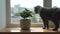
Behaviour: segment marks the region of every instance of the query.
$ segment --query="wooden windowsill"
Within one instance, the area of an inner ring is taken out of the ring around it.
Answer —
[[[3,30],[0,31],[1,32],[55,32],[57,31],[52,31],[52,28],[48,29],[44,29],[41,27],[31,27],[30,30],[21,30],[21,28],[20,27],[16,27],[14,28],[7,28]]]

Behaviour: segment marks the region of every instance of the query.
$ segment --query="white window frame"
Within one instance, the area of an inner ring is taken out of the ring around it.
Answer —
[[[10,0],[6,0],[6,11],[9,11],[7,12],[6,13],[7,18],[6,16],[7,20],[6,18],[7,22],[6,20],[7,24],[7,27],[13,27],[16,26],[14,27],[19,26],[21,26],[16,24],[16,25],[15,24],[11,24],[11,18],[10,13],[11,15],[10,6]],[[38,24],[32,24],[32,26],[43,26],[43,24],[42,24],[36,23]],[[44,2],[42,3],[45,4]],[[45,6],[44,5],[44,7],[45,7]],[[9,20],[8,21],[8,19],[9,19]],[[43,0],[43,1],[44,1],[44,0]]]

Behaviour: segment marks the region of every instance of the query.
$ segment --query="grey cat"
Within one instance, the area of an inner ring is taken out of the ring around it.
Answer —
[[[47,27],[48,30],[49,28],[48,20],[50,20],[54,22],[55,26],[55,29],[54,27],[53,31],[57,31],[59,27],[60,14],[60,8],[55,7],[57,8],[46,8],[39,6],[35,6],[34,9],[35,13],[38,13],[42,19],[43,20],[44,28],[42,29],[45,29]]]

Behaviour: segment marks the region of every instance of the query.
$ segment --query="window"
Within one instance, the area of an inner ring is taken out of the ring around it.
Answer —
[[[40,19],[39,15],[34,13],[34,6],[35,7],[37,5],[39,5],[43,7],[43,0],[12,0],[10,1],[11,5],[11,23],[12,25],[16,25],[16,26],[20,24],[20,21],[21,17],[19,16],[20,17],[16,16],[15,15],[16,12],[20,12],[24,10],[24,8],[26,8],[32,11],[34,14],[33,13],[33,17],[31,18],[30,18],[32,23],[30,24],[37,24],[35,25],[40,24],[42,24],[42,20]]]
[[[56,6],[56,7],[60,8],[60,0],[52,0],[52,7]]]

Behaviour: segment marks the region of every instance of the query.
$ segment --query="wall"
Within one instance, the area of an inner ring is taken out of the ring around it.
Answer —
[[[53,7],[52,6],[52,0],[42,0],[44,1],[43,4],[44,2],[43,6],[49,8]]]
[[[6,26],[6,6],[5,2],[7,1],[3,0],[0,0],[0,30],[4,29]]]

